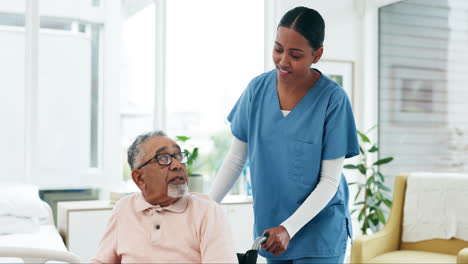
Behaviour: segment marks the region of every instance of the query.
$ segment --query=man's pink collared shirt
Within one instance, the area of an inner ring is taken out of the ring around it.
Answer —
[[[115,206],[106,231],[99,246],[96,256],[91,261],[95,263],[209,263],[237,263],[228,222],[221,207],[206,195],[197,193],[190,193],[167,207],[153,206],[146,201],[140,192],[121,199]]]

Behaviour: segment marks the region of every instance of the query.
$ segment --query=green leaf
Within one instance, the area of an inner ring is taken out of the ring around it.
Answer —
[[[367,151],[372,153],[378,151],[378,147],[375,145],[374,145]]]
[[[376,182],[377,186],[381,189],[385,191],[391,191],[391,189],[383,184],[379,182]]]
[[[197,158],[199,154],[198,149],[197,147],[193,149],[193,150],[190,154],[188,158],[187,164],[187,171],[188,175],[192,175],[196,172],[193,171],[193,164],[194,162]]]
[[[354,200],[358,200],[357,199],[362,189],[362,187],[361,185],[358,189],[358,190],[354,198]]]
[[[358,167],[358,166],[350,164],[348,164],[343,167],[346,169],[357,169]]]
[[[370,196],[369,195],[366,199],[366,201],[370,208],[374,208],[375,206],[375,200]]]
[[[379,223],[378,213],[376,212],[375,211],[372,215],[371,220],[372,218],[372,223],[377,227]]]
[[[378,192],[377,194],[376,192],[376,197],[379,201],[383,201],[384,199],[383,195],[381,194],[383,193]]]
[[[384,196],[385,200],[386,199],[390,201],[392,200],[392,198],[390,194],[384,192],[384,193],[381,194]]]
[[[359,164],[358,167],[359,171],[363,174],[365,175],[367,170],[367,169],[363,164]]]
[[[390,208],[391,208],[392,204],[392,201],[388,200],[389,199],[384,199],[383,201],[386,206]]]
[[[359,214],[358,217],[358,221],[361,221],[364,216],[364,212],[365,214],[364,209],[362,209]]]
[[[366,184],[367,185],[369,186],[374,180],[374,176],[371,176],[367,179]]]
[[[377,228],[373,222],[371,218],[369,218],[367,219],[368,225],[373,232],[376,232],[377,230]]]
[[[365,155],[363,148],[360,146],[359,147],[360,153],[364,155]]]
[[[386,220],[382,211],[380,210],[381,209],[377,210],[377,215],[380,222],[384,224],[386,223]]]
[[[198,152],[198,147],[197,147],[195,148],[194,148],[191,154],[190,159],[193,161],[197,159],[199,153]]]
[[[393,157],[386,157],[388,158],[381,159],[373,163],[373,165],[380,165],[385,164],[392,161],[393,159]]]
[[[385,180],[385,178],[383,174],[378,171],[376,173],[379,177],[382,182],[386,181]]]
[[[357,184],[357,182],[349,182],[348,185],[349,186]]]
[[[183,142],[185,142],[190,139],[190,137],[184,136],[176,136],[177,140]]]
[[[193,171],[194,167],[194,165],[196,165],[195,161],[199,156],[199,151],[198,147],[194,147],[192,151],[191,151],[187,149],[183,149],[183,153],[184,152],[188,154],[188,159],[186,164],[187,170],[188,175],[192,175],[197,172],[195,172]],[[176,136],[176,140],[184,143],[191,139],[190,137],[184,136]]]
[[[370,143],[370,141],[368,137],[364,134],[359,131],[357,131],[357,132],[361,138],[363,142]]]
[[[357,209],[355,209],[351,210],[351,214],[350,212],[351,215],[357,211]]]

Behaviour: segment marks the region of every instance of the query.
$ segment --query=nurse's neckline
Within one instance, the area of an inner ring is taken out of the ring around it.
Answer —
[[[314,86],[316,86],[318,82],[322,79],[322,73],[316,69],[310,68],[310,69],[315,71],[316,74],[313,80],[314,81],[309,84],[308,83],[308,88],[299,93],[303,93],[301,97],[296,99],[295,101],[294,98],[292,103],[290,100],[292,98],[288,98],[288,92],[284,95],[285,97],[280,96],[280,89],[284,92],[290,89],[291,88],[280,88],[279,83],[277,83],[277,98],[279,110],[293,111],[296,107],[298,105],[303,101],[304,97],[305,97],[314,90]],[[286,101],[281,100],[281,98],[285,99]]]
[[[318,81],[322,78],[322,73],[318,70],[314,68],[310,68],[310,71],[314,73],[313,76],[313,78],[308,85],[307,85],[305,90],[309,91],[309,90],[313,88]],[[292,87],[286,87],[282,86],[283,88],[288,90]],[[280,87],[279,82],[277,84],[278,88]],[[292,88],[292,89],[296,89],[294,88]]]

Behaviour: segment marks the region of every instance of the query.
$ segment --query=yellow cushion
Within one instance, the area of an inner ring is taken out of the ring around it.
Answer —
[[[437,253],[450,254],[456,255],[461,250],[468,247],[468,241],[453,238],[448,240],[444,239],[435,239],[416,242],[408,243],[410,242],[401,242],[400,247],[401,250],[409,250],[424,251],[428,251]]]
[[[380,255],[368,261],[368,263],[456,263],[456,255],[443,254],[439,253],[435,253],[422,251],[404,250],[397,250],[399,251],[394,251]]]

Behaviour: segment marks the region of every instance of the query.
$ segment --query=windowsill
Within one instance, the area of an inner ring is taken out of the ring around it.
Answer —
[[[228,195],[222,200],[221,204],[252,204],[252,198],[251,196],[239,195]]]

